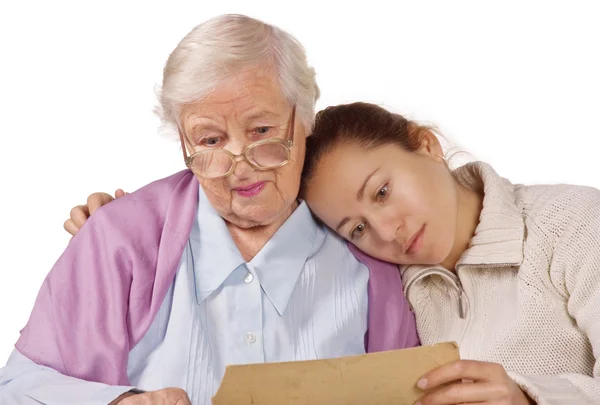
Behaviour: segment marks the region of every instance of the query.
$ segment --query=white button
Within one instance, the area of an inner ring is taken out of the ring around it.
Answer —
[[[254,277],[252,274],[253,273],[248,272],[244,279],[244,282],[247,283],[251,283],[253,281]]]
[[[252,333],[248,333],[245,335],[245,339],[251,344],[255,343],[256,342],[256,338],[255,334]]]

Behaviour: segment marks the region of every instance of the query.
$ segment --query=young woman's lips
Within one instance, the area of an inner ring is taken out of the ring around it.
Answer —
[[[233,190],[239,195],[243,197],[252,197],[257,195],[261,192],[265,185],[265,182],[259,182],[243,187],[238,187]]]
[[[419,251],[423,244],[423,240],[425,228],[424,224],[419,231],[414,235],[411,243],[406,251],[406,254],[415,254]]]

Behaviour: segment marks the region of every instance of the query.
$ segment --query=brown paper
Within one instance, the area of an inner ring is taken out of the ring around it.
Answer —
[[[213,405],[404,405],[412,405],[424,392],[416,387],[416,383],[424,374],[432,369],[459,359],[459,352],[456,343],[442,343],[436,345],[323,360],[228,366],[218,391],[212,400]]]

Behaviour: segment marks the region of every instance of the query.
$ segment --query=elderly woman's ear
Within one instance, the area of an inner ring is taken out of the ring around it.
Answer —
[[[74,237],[90,216],[94,214],[96,210],[117,198],[119,198],[127,194],[126,192],[121,189],[117,189],[114,197],[107,193],[99,192],[94,193],[88,196],[86,204],[73,207],[70,212],[70,218],[64,222],[64,229]]]

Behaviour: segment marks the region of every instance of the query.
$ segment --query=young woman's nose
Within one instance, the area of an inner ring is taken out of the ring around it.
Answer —
[[[381,215],[377,215],[376,217],[371,219],[371,225],[374,231],[379,237],[382,241],[389,242],[395,241],[397,237],[402,226],[402,222],[397,219],[390,218],[389,216]]]

